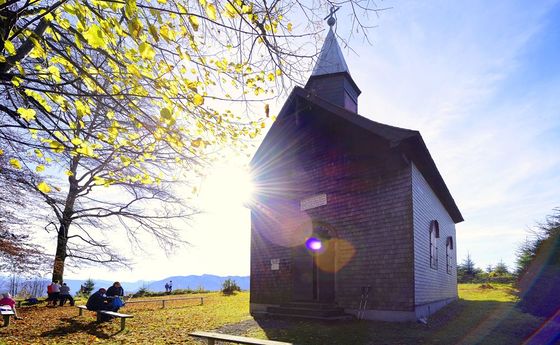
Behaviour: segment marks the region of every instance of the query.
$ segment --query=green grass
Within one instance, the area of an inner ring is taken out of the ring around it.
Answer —
[[[459,284],[459,298],[469,301],[485,301],[508,302],[517,302],[516,290],[512,288],[511,284],[500,284],[495,283],[491,284]]]
[[[130,304],[123,308],[121,312],[133,314],[134,318],[128,320],[125,332],[119,332],[119,321],[100,324],[95,323],[94,313],[88,312],[82,317],[77,317],[78,311],[76,307],[50,308],[39,306],[21,308],[20,312],[25,320],[13,321],[9,328],[0,328],[0,344],[83,344],[87,343],[120,344],[197,344],[187,333],[197,330],[218,330],[224,333],[244,335],[310,345],[315,344],[327,345],[398,344],[520,344],[543,320],[521,312],[514,307],[516,297],[510,284],[491,284],[494,288],[482,289],[479,284],[460,284],[459,289],[459,300],[444,308],[430,318],[427,325],[413,322],[405,323],[396,323],[365,321],[351,321],[331,323],[313,321],[262,319],[253,320],[249,313],[249,293],[245,292],[227,297],[217,293],[202,294],[206,297],[202,307],[197,300],[168,302],[163,310],[160,303]],[[183,297],[198,296],[190,294]],[[142,296],[142,300],[151,299]]]

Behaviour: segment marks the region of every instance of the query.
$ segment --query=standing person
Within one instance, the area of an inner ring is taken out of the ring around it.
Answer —
[[[14,312],[14,316],[16,320],[20,320],[24,318],[18,316],[17,313],[15,306],[15,301],[11,296],[9,293],[3,293],[2,296],[3,297],[0,301],[0,306],[8,307]]]
[[[60,288],[61,286],[58,282],[57,280],[56,280],[52,282],[52,288],[51,286],[52,292],[52,300],[53,306],[55,306],[57,305],[57,301],[59,301],[60,292]]]
[[[65,282],[64,282],[60,288],[60,301],[59,306],[63,306],[65,304],[66,300],[69,300],[71,306],[74,306],[74,300],[70,293],[70,289]]]
[[[165,285],[165,291],[168,295],[169,291],[169,285],[167,282]]]
[[[170,279],[169,284],[169,292],[167,293],[171,294],[172,290],[172,282]]]
[[[52,289],[53,285],[53,282],[51,282],[47,287],[47,295],[48,293],[47,302],[47,306],[48,306],[55,303],[53,300],[53,293]]]

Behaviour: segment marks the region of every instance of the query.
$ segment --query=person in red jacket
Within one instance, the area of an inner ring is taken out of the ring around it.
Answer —
[[[47,305],[51,305],[52,302],[53,306],[55,303],[53,299],[53,283],[55,282],[50,282],[52,283],[47,286],[47,292],[48,296],[47,301]]]
[[[9,293],[5,293],[3,294],[2,295],[3,299],[0,299],[0,308],[4,309],[8,309],[8,307],[14,312],[15,320],[20,320],[24,318],[18,316],[17,313],[15,306],[15,301],[11,296]]]

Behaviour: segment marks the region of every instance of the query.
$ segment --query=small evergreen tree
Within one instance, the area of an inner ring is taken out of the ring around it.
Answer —
[[[92,292],[94,289],[95,285],[94,281],[90,278],[88,278],[82,286],[81,293],[85,296],[90,296]]]
[[[510,274],[508,266],[501,260],[500,261],[497,265],[496,265],[492,271],[495,275],[500,276],[502,276]]]
[[[464,283],[471,282],[475,281],[482,272],[482,270],[476,267],[474,262],[471,257],[469,252],[466,257],[461,264],[457,265],[457,277],[459,282]]]

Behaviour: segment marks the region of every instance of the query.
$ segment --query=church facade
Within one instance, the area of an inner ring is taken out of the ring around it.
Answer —
[[[358,115],[358,97],[361,92],[353,80],[331,28],[328,34],[316,65],[305,88],[296,87],[289,96],[278,117],[253,158],[251,164],[258,191],[251,209],[251,313],[326,318],[333,318],[354,315],[360,318],[393,321],[414,320],[425,317],[457,298],[456,253],[456,224],[463,219],[419,132],[378,123]]]

